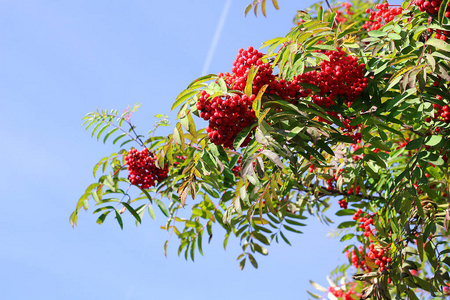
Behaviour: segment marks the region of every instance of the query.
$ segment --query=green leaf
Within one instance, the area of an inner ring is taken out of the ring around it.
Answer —
[[[160,200],[155,198],[154,200],[155,202],[158,206],[163,214],[167,217],[169,217],[169,213],[166,207]]]
[[[266,256],[267,254],[268,256],[268,250],[260,245],[256,243],[253,243],[253,247],[256,249],[254,250],[261,254]]]
[[[258,240],[259,241],[266,245],[270,245],[270,241],[262,234],[258,232],[254,231],[252,232],[252,236]]]
[[[123,228],[123,222],[119,212],[116,208],[115,210],[116,218],[121,228],[122,230]]]
[[[354,215],[356,212],[356,210],[352,209],[340,209],[342,210],[338,210],[336,213],[337,216],[345,216]]]
[[[268,84],[265,84],[265,85],[261,87],[255,99],[252,104],[252,109],[254,110],[255,114],[255,115],[258,119],[260,116],[261,103],[261,99],[265,92],[268,86]]]
[[[107,216],[111,211],[111,210],[105,212],[99,216],[96,222],[99,224],[102,224]]]
[[[354,221],[345,221],[338,225],[338,229],[340,229],[352,227],[356,225],[356,222]]]
[[[246,258],[244,258],[241,262],[240,260],[239,266],[240,270],[243,270],[245,266]]]
[[[269,221],[265,220],[267,219],[262,219],[258,217],[255,217],[252,219],[254,223],[260,225],[264,225],[269,224]]]
[[[258,267],[257,261],[255,259],[252,254],[248,253],[248,257],[252,265],[256,270]]]
[[[115,143],[120,140],[122,138],[128,135],[127,133],[124,133],[120,135],[114,139],[113,144],[117,144]]]
[[[125,202],[121,202],[122,205],[125,206],[128,211],[130,211],[130,212],[135,218],[139,223],[141,223],[141,219],[139,215],[129,204]]]
[[[190,227],[194,228],[201,227],[201,224],[197,222],[193,221],[187,221],[185,222],[186,226],[186,227]]]
[[[119,131],[119,128],[115,128],[113,129],[105,135],[104,140],[103,138],[103,143],[107,143],[106,142],[110,135],[117,131],[118,129]]]
[[[156,216],[154,211],[151,205],[148,205],[148,212],[152,219],[156,220]]]
[[[256,75],[258,71],[258,68],[255,69],[254,66],[250,66],[252,67],[248,70],[248,74],[246,84],[244,91],[246,95],[250,97],[252,94],[253,84],[253,80]]]
[[[388,39],[389,38],[393,40],[401,40],[402,38],[399,34],[393,33],[389,33],[388,35]]]
[[[435,153],[428,151],[421,151],[418,156],[419,156],[419,159],[423,159],[422,160],[435,165],[439,166],[444,164],[444,161],[441,156]]]
[[[344,235],[340,240],[340,242],[343,242],[349,240],[355,236],[355,234],[351,233]]]
[[[323,20],[323,14],[324,10],[323,12],[323,7],[321,6],[319,6],[318,13],[318,20]]]
[[[368,32],[368,35],[372,37],[383,37],[387,35],[387,32],[382,31],[378,30],[372,30]]]
[[[203,255],[202,244],[202,237],[203,231],[200,231],[197,238],[197,244],[200,254]]]
[[[408,90],[401,94],[399,94],[396,96],[391,100],[387,102],[386,101],[386,105],[385,109],[388,111],[392,110],[393,108],[397,106],[401,103],[408,97],[412,95],[416,90],[414,89],[408,89]]]
[[[311,296],[316,299],[321,299],[323,298],[319,295],[311,292],[307,290],[307,293]]]
[[[96,137],[97,141],[98,141],[100,137],[104,130],[105,130],[111,125],[109,124],[105,125],[97,134],[97,139]]]
[[[445,14],[447,10],[447,9],[450,5],[450,0],[443,0],[440,6],[438,13],[438,21],[441,26],[442,26],[444,18],[445,18]]]
[[[240,147],[255,126],[256,125],[252,124],[251,125],[245,128],[239,132],[234,141],[233,145],[235,149],[241,148]]]
[[[283,227],[289,231],[300,234],[304,233],[291,227],[286,225],[283,225]]]
[[[306,224],[302,223],[292,220],[285,218],[285,220],[288,224],[298,226],[306,226]]]
[[[432,136],[427,136],[425,139],[424,144],[428,146],[435,146],[441,142],[442,140],[442,136],[434,135],[430,135]]]
[[[309,280],[310,284],[316,289],[322,292],[328,292],[328,288],[327,290],[325,287],[323,287],[317,283],[311,280]]]
[[[409,142],[405,147],[406,150],[414,150],[419,148],[423,143],[423,138],[418,138]]]
[[[292,246],[288,239],[286,238],[282,231],[280,231],[280,234],[282,238],[286,243],[287,244],[291,246]]]
[[[283,169],[283,164],[279,156],[273,152],[267,149],[261,151],[262,154],[269,158],[272,162],[276,164],[278,168]]]
[[[445,52],[450,52],[450,44],[447,43],[439,39],[434,38],[430,38],[426,43],[426,45],[429,45],[434,47],[440,50],[447,51]]]
[[[189,126],[188,130],[191,135],[196,139],[197,137],[197,133],[194,120],[193,119],[191,112],[190,111],[187,113],[187,117]]]

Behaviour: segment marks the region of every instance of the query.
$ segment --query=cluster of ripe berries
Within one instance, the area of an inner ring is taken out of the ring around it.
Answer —
[[[396,16],[401,14],[403,10],[399,7],[393,8],[395,7],[390,8],[388,3],[379,4],[375,5],[375,10],[366,9],[366,13],[370,15],[369,20],[371,21],[366,21],[362,28],[368,31],[376,30],[380,29],[383,25],[388,23],[393,20]]]
[[[352,187],[349,188],[347,192],[348,195],[351,195],[355,193],[355,194],[359,194],[361,190],[360,186],[358,185],[355,189]],[[347,209],[348,205],[348,203],[347,199],[344,198],[340,200],[339,199],[338,203],[342,209]]]
[[[350,119],[346,119],[342,122],[345,126],[343,129],[342,127],[340,128],[344,135],[351,137],[355,143],[361,143],[362,139],[362,136],[360,131],[361,127],[361,125],[360,124],[352,126],[350,125],[351,121]]]
[[[339,206],[343,209],[347,209],[348,205],[348,201],[344,198],[338,201]]]
[[[263,54],[250,46],[247,50],[240,49],[234,62],[233,61],[232,73],[219,73],[219,77],[224,79],[228,89],[244,92],[250,70],[253,67],[256,71],[252,87],[252,95],[239,94],[219,96],[210,100],[210,95],[203,90],[198,98],[197,107],[200,113],[200,117],[209,122],[207,130],[210,140],[217,145],[222,145],[227,148],[233,148],[233,143],[238,133],[243,129],[251,124],[256,120],[254,112],[252,108],[252,104],[262,86],[267,85],[266,94],[276,95],[285,100],[291,100],[300,98],[308,95],[307,91],[302,91],[297,81],[277,80],[269,63],[264,63],[261,58]],[[250,142],[250,134],[241,146],[244,147]]]
[[[421,12],[426,12],[432,15],[438,13],[442,2],[442,0],[431,0],[433,1],[425,0],[415,0],[415,3],[418,7]],[[450,18],[450,5],[446,8],[445,17]]]
[[[343,12],[338,9],[336,11],[336,21],[339,23],[343,23],[347,21],[347,17],[343,15]],[[350,3],[346,2],[344,3],[342,3],[341,6],[345,8],[345,13],[349,16],[353,15],[355,13],[351,11],[350,10],[350,9],[352,5]]]
[[[378,271],[382,272],[386,269],[387,265],[391,263],[392,259],[384,254],[387,254],[385,248],[377,249],[373,243],[373,241],[370,241],[369,247],[369,251],[366,255],[360,247],[360,253],[363,259],[359,260],[355,253],[352,253],[352,263],[356,268],[361,267],[361,269],[370,271],[373,269],[367,265],[365,258],[366,257],[373,261],[374,265],[378,266]],[[371,235],[375,236],[376,234],[371,227],[373,224],[373,218],[368,215],[361,217],[362,211],[360,208],[354,215],[352,219],[359,223],[359,227],[364,230],[363,236],[368,237]]]
[[[435,38],[438,39],[443,40],[441,41],[446,41],[449,36],[450,38],[450,31],[436,30]],[[432,33],[434,30],[430,28],[428,28],[427,31],[428,33]]]
[[[356,162],[360,160],[364,157],[364,154],[360,154],[362,155],[352,155],[352,158],[354,162]],[[358,144],[353,144],[352,143],[351,148],[353,151],[353,152],[359,150],[357,149],[363,148]]]
[[[232,96],[220,96],[209,99],[210,95],[206,91],[202,91],[198,99],[197,108],[200,112],[200,117],[209,122],[209,124],[206,130],[211,141],[213,143],[217,145],[222,145],[227,148],[233,148],[233,143],[237,135],[240,131],[253,123],[255,119],[255,113],[252,108],[253,100],[257,97],[254,95],[248,96],[244,94],[235,94]],[[241,146],[244,147],[250,142],[250,136],[247,137]]]
[[[364,217],[360,217],[362,211],[361,209],[357,209],[359,210],[354,214],[352,218],[358,223],[360,223],[359,226],[360,228],[364,230],[363,236],[368,237],[371,235],[374,235],[374,233],[371,228],[370,226],[373,225],[373,219],[369,216]]]
[[[136,185],[143,189],[147,189],[153,186],[155,186],[156,182],[160,182],[168,176],[168,168],[161,169],[155,166],[155,161],[156,157],[153,153],[149,152],[147,148],[145,148],[140,152],[133,148],[125,158],[125,160],[127,167],[129,173],[128,178],[133,185]]]
[[[280,96],[283,100],[297,99],[300,97],[305,97],[308,95],[301,91],[300,87],[296,81],[292,81],[281,79],[279,81],[273,73],[273,68],[269,62],[265,63],[262,61],[263,53],[260,52],[252,47],[248,47],[248,50],[240,49],[233,64],[232,73],[219,73],[218,76],[222,78],[223,77],[229,89],[237,90],[244,92],[250,70],[253,67],[257,72],[253,80],[252,93],[256,95],[262,87],[267,84],[268,86],[265,93],[267,94]]]
[[[333,294],[336,298],[346,300],[353,300],[354,298],[352,297],[353,295],[359,298],[360,296],[358,293],[357,295],[354,289],[356,287],[352,286],[351,288],[347,289],[347,291],[345,291],[342,289],[337,289],[333,287],[329,287],[328,290],[331,294]]]
[[[368,79],[363,76],[365,64],[359,64],[357,58],[346,54],[341,48],[337,48],[337,51],[327,50],[318,50],[329,57],[329,61],[322,61],[320,65],[320,70],[310,71],[299,75],[295,78],[300,82],[316,85],[320,90],[319,94],[313,94],[312,99],[315,104],[328,108],[333,105],[337,104],[335,101],[337,97],[342,97],[349,108],[353,102],[363,91],[367,87]]]
[[[447,282],[446,286],[443,287],[443,291],[445,294],[446,295],[450,295],[450,284],[448,283]]]
[[[362,246],[359,246],[357,250],[359,253],[360,254],[356,254],[355,247],[351,252],[347,251],[346,256],[349,260],[350,259],[353,266],[358,269],[359,268],[364,272],[369,271],[370,273],[371,269],[370,267],[366,265],[365,260],[359,257],[364,258],[365,254],[365,253]]]
[[[447,123],[450,123],[450,109],[449,105],[445,105],[441,106],[437,104],[433,104],[433,108],[435,109],[435,114],[434,119],[437,120],[443,121]],[[439,95],[437,95],[436,98],[437,99],[441,101],[443,101],[443,97]],[[427,119],[426,117],[426,122],[431,122],[431,118],[429,116]]]
[[[238,160],[236,165],[233,167],[232,171],[235,176],[238,177],[241,170],[241,166],[242,156],[240,156]]]
[[[244,92],[250,70],[253,66],[257,70],[252,87],[252,95],[239,94],[218,96],[211,99],[208,93],[202,90],[197,103],[197,108],[200,113],[200,117],[209,122],[209,126],[206,128],[209,137],[214,144],[223,146],[227,148],[233,148],[233,142],[239,132],[256,120],[252,107],[252,103],[262,86],[268,85],[265,94],[278,96],[287,101],[291,101],[311,95],[313,102],[320,106],[329,107],[336,104],[335,99],[341,96],[349,107],[367,86],[368,79],[363,77],[364,64],[358,64],[356,57],[349,56],[339,48],[335,51],[317,50],[328,56],[331,61],[321,61],[320,71],[311,71],[297,76],[291,81],[282,79],[278,80],[274,74],[271,65],[261,60],[263,54],[250,46],[247,50],[240,49],[232,68],[232,73],[219,73],[219,77],[224,79],[228,89]],[[308,83],[320,87],[320,93],[312,94],[311,90],[302,88],[298,83]],[[250,134],[241,146],[246,146],[250,140]],[[348,130],[353,130],[352,126],[348,125]],[[355,137],[356,142],[361,138]]]

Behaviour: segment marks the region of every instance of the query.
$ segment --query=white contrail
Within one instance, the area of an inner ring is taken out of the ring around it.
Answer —
[[[202,72],[202,76],[207,74],[208,71],[217,46],[219,40],[229,11],[232,1],[233,0],[227,0],[224,7],[220,18],[216,28],[212,42],[210,46],[208,54],[204,64]]]

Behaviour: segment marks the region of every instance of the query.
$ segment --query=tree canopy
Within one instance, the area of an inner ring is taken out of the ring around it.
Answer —
[[[327,211],[332,204],[340,207],[337,213],[342,222],[336,226],[347,262],[337,267],[328,278],[330,286],[325,288],[312,281],[311,297],[319,299],[415,299],[444,298],[449,295],[450,275],[449,241],[450,203],[448,152],[450,148],[450,43],[450,0],[422,0],[404,1],[401,6],[355,0],[343,3],[319,3],[296,13],[292,29],[284,37],[276,37],[261,44],[264,52],[251,47],[239,50],[230,70],[197,78],[175,99],[171,110],[178,110],[177,120],[172,133],[167,136],[156,136],[157,127],[171,125],[163,114],[148,135],[142,135],[130,119],[140,106],[130,107],[120,114],[118,110],[98,110],[85,116],[84,125],[97,140],[112,141],[120,150],[100,160],[94,167],[94,176],[101,175],[82,195],[70,217],[71,224],[76,226],[79,210],[89,208],[89,202],[94,202],[98,216],[97,223],[102,224],[110,213],[123,228],[122,213],[130,213],[140,224],[146,214],[155,219],[154,208],[158,207],[168,219],[162,228],[178,238],[178,254],[193,260],[220,227],[225,231],[223,242],[225,248],[230,236],[241,240],[242,252],[238,259],[241,270],[249,263],[256,269],[261,256],[267,256],[270,243],[279,242],[290,244],[285,232],[300,233],[308,217],[315,216],[328,225],[332,223]],[[255,0],[245,8],[245,14],[261,12],[266,17],[266,0]],[[278,1],[272,0],[273,6],[278,9]],[[164,253],[170,244],[166,240]]]

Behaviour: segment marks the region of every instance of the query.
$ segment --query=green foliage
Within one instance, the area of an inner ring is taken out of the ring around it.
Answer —
[[[300,75],[318,71],[324,61],[331,61],[326,51],[335,52],[338,47],[365,65],[364,77],[368,79],[367,87],[349,106],[341,96],[336,97],[337,104],[328,107],[312,101],[312,95],[322,95],[322,87],[298,81],[299,85],[312,93],[293,99],[285,99],[272,93],[267,85],[261,88],[252,105],[256,117],[253,124],[239,133],[234,142],[234,150],[210,142],[206,128],[197,128],[194,118],[201,115],[197,106],[200,91],[205,91],[213,98],[241,94],[226,82],[222,76],[208,75],[195,80],[177,97],[172,109],[180,108],[172,134],[165,137],[152,135],[158,126],[169,125],[163,115],[148,136],[138,135],[129,118],[139,107],[129,108],[121,116],[114,110],[87,114],[84,124],[97,140],[111,140],[122,149],[103,159],[94,167],[94,176],[101,170],[102,176],[85,190],[70,218],[71,224],[75,226],[80,208],[88,210],[89,199],[94,199],[100,225],[112,211],[120,227],[124,226],[121,215],[127,210],[139,225],[146,212],[155,220],[154,204],[168,220],[162,228],[175,235],[179,239],[178,254],[194,260],[196,252],[203,255],[204,238],[211,240],[218,226],[225,230],[224,249],[231,235],[240,240],[242,251],[238,258],[239,268],[244,269],[247,261],[257,269],[259,255],[267,256],[270,244],[281,241],[290,244],[286,232],[301,233],[306,219],[313,215],[326,224],[333,224],[326,211],[339,200],[343,208],[335,214],[343,219],[337,226],[336,234],[346,246],[343,252],[348,252],[349,262],[336,268],[329,279],[330,290],[311,281],[311,285],[321,293],[308,292],[312,298],[341,297],[348,291],[361,292],[361,299],[426,299],[448,295],[450,252],[448,241],[450,214],[448,154],[450,150],[450,74],[450,44],[435,37],[433,30],[450,31],[450,21],[444,16],[446,5],[432,18],[418,10],[413,3],[403,2],[402,13],[378,29],[367,32],[361,28],[368,19],[365,9],[374,7],[372,3],[353,1],[348,17],[343,21],[340,4],[325,8],[318,4],[296,14],[294,27],[285,36],[272,39],[262,44],[268,50],[263,60],[270,63],[277,72],[277,80],[292,81]],[[156,155],[157,167],[169,166],[169,176],[153,188],[144,190],[132,185],[126,176],[121,175],[127,168],[124,157],[128,154],[130,141],[146,148]],[[251,95],[258,70],[252,68],[247,75],[245,93]],[[259,4],[265,16],[265,0],[252,2],[245,10],[246,15],[253,8],[256,15]],[[384,253],[383,268],[378,257],[370,257],[375,252]],[[246,147],[241,147],[250,133],[251,140]],[[362,225],[362,216],[373,222]],[[138,189],[138,196],[132,197],[131,189]],[[169,242],[163,246],[166,253]]]
[[[253,2],[246,7],[244,13],[246,17],[248,13],[248,12],[253,9],[254,11],[255,16],[257,16],[258,6],[261,5],[261,10],[264,16],[267,17],[266,14],[266,0],[254,0]],[[277,0],[272,0],[272,5],[273,3],[274,8],[278,10],[279,8]]]

